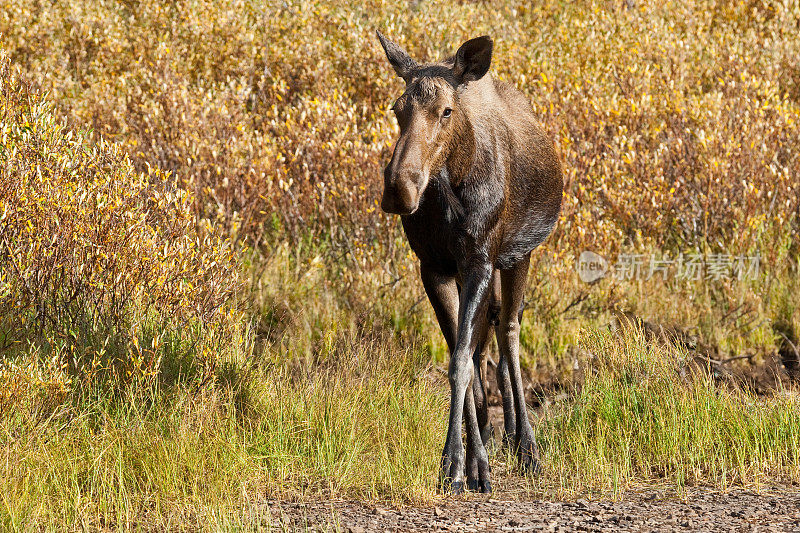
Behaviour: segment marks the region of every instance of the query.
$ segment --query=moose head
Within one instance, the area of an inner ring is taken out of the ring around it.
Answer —
[[[403,215],[413,214],[419,206],[422,196],[432,177],[440,173],[450,159],[456,157],[459,140],[472,128],[459,101],[459,94],[469,82],[481,79],[489,71],[492,55],[493,41],[487,36],[475,38],[464,43],[454,56],[442,62],[419,64],[398,45],[377,32],[378,38],[394,71],[406,82],[405,90],[392,107],[400,127],[400,135],[395,145],[391,160],[384,172],[384,189],[381,206],[385,212]]]

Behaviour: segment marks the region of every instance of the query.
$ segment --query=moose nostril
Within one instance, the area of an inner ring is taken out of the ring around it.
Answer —
[[[395,189],[399,203],[407,208],[412,208],[416,198],[416,188],[413,183],[415,183],[410,179],[405,179],[401,181],[399,179]]]
[[[419,189],[412,176],[407,174],[394,176],[395,179],[387,179],[385,184],[381,206],[384,211],[399,214],[407,214],[413,211],[416,207],[418,203]]]

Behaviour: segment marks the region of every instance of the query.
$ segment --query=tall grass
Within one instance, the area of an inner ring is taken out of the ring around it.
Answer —
[[[225,360],[220,369],[218,386],[198,391],[184,388],[166,389],[155,382],[143,383],[119,397],[104,393],[72,398],[43,418],[23,408],[0,414],[0,445],[5,459],[0,464],[0,524],[7,529],[78,527],[125,529],[159,529],[165,527],[204,528],[218,516],[236,516],[243,506],[263,504],[267,498],[342,497],[407,501],[434,496],[437,459],[444,427],[446,396],[419,367],[415,352],[387,353],[378,341],[350,353],[353,359],[333,366],[296,369],[252,366],[243,360]]]
[[[733,389],[715,382],[709,368],[690,364],[691,358],[677,349],[648,341],[641,330],[629,327],[622,335],[600,330],[587,332],[584,343],[592,358],[585,380],[573,400],[550,414],[539,428],[549,471],[546,477],[562,490],[622,491],[634,484],[664,483],[680,490],[689,485],[729,486],[735,484],[756,485],[767,480],[796,481],[800,475],[800,397],[795,390],[781,390],[773,397],[765,398],[743,389]]]
[[[77,527],[125,529],[175,527],[204,529],[223,520],[267,520],[262,509],[266,499],[336,497],[418,502],[435,498],[438,457],[445,431],[446,387],[422,362],[426,356],[418,351],[388,352],[386,339],[377,339],[347,345],[340,358],[323,364],[290,367],[260,366],[242,353],[223,356],[215,387],[199,389],[167,388],[152,380],[116,397],[101,393],[72,398],[45,416],[24,408],[0,414],[0,433],[5,459],[0,465],[0,522],[9,529]],[[769,399],[716,383],[702,367],[687,367],[685,354],[648,342],[640,331],[632,329],[621,335],[597,331],[587,333],[586,349],[592,352],[591,369],[573,398],[546,411],[537,426],[545,467],[543,475],[525,485],[530,496],[561,497],[589,493],[612,495],[649,483],[681,490],[693,484],[723,488],[797,479],[800,472],[800,400],[789,390]],[[496,466],[509,460],[501,451],[491,458]]]

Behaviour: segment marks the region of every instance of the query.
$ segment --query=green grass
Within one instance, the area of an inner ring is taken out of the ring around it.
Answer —
[[[375,336],[357,340],[338,337],[325,363],[277,365],[257,360],[246,350],[227,358],[217,367],[214,380],[198,389],[190,383],[165,386],[154,380],[132,384],[116,395],[97,391],[71,395],[61,404],[49,407],[33,397],[0,415],[0,524],[7,529],[54,529],[69,528],[158,529],[166,527],[238,529],[253,520],[267,520],[262,504],[268,499],[336,497],[421,503],[436,498],[437,464],[446,429],[446,378],[428,366],[426,350],[393,351],[391,339]],[[639,331],[629,330],[622,335],[590,330],[585,335],[591,370],[575,396],[548,409],[536,425],[546,467],[543,476],[520,484],[528,497],[560,497],[591,493],[611,496],[644,483],[682,489],[689,485],[730,486],[797,480],[800,472],[800,403],[796,392],[785,390],[768,399],[715,383],[703,368],[686,369],[684,354],[647,342]],[[513,462],[501,451],[493,455],[493,464],[513,469]]]
[[[366,345],[352,360],[324,368],[255,368],[240,360],[223,365],[216,383],[199,391],[178,387],[167,391],[154,382],[135,385],[123,396],[97,395],[74,397],[44,416],[33,400],[0,415],[0,443],[6,460],[0,463],[0,525],[10,529],[75,527],[79,526],[123,528],[200,527],[216,517],[235,516],[242,505],[255,504],[269,498],[332,496],[405,501],[432,497],[441,436],[444,432],[446,397],[425,375],[416,373],[412,351],[389,358],[379,345]]]
[[[312,249],[306,258],[296,256],[289,246],[279,245],[267,256],[247,256],[250,293],[241,296],[245,313],[221,331],[196,326],[165,336],[161,327],[141,325],[139,344],[159,365],[156,373],[114,384],[112,379],[63,378],[41,347],[6,358],[26,380],[0,414],[0,529],[22,530],[95,528],[240,530],[271,523],[265,500],[339,498],[418,503],[435,499],[438,462],[446,430],[448,384],[440,361],[440,337],[427,302],[413,306],[423,294],[412,272],[387,291],[381,276],[366,272],[353,292],[343,294],[334,269]],[[577,362],[586,376],[569,387],[567,398],[547,407],[534,421],[546,468],[537,479],[516,478],[514,460],[503,449],[492,454],[496,487],[510,497],[556,498],[590,494],[614,497],[631,488],[656,485],[681,490],[690,485],[757,487],[760,483],[797,481],[800,476],[800,402],[795,389],[762,396],[715,382],[703,367],[686,367],[690,355],[649,341],[635,328],[609,333],[599,318],[558,322],[540,311],[553,295],[545,294],[542,302],[526,314],[523,347],[528,366],[558,376],[572,362],[559,353],[547,354],[547,332],[582,347]],[[786,279],[781,294],[795,282]],[[656,305],[667,306],[666,293]]]
[[[589,373],[574,399],[551,412],[539,429],[549,471],[545,483],[553,483],[561,491],[618,492],[638,483],[668,484],[679,490],[688,485],[730,486],[734,484],[756,485],[766,480],[796,481],[800,475],[800,397],[796,390],[779,390],[773,397],[761,397],[742,389],[716,384],[709,369],[687,364],[688,356],[673,348],[660,346],[646,340],[642,332],[631,328],[620,339],[617,334],[601,331],[588,331],[585,343],[592,356]]]
[[[299,257],[288,245],[277,245],[268,256],[246,256],[249,293],[240,295],[243,312],[221,331],[197,326],[168,334],[157,324],[141,323],[138,343],[158,365],[155,373],[118,383],[102,378],[102,370],[65,379],[42,346],[5,357],[25,379],[16,396],[0,412],[0,529],[22,530],[95,528],[240,530],[271,523],[265,500],[339,498],[418,503],[436,499],[437,468],[446,429],[448,386],[441,359],[441,337],[426,301],[416,305],[423,293],[412,270],[388,291],[380,274],[365,272],[347,293],[337,284],[338,268],[312,248]],[[631,488],[656,485],[681,490],[690,485],[757,487],[760,483],[797,481],[800,476],[800,402],[795,389],[780,390],[766,397],[715,382],[703,367],[685,367],[690,355],[649,341],[638,330],[607,331],[600,316],[568,321],[542,311],[556,295],[547,292],[525,316],[523,349],[527,366],[573,382],[567,397],[542,411],[534,423],[544,456],[545,472],[537,479],[516,478],[514,460],[502,449],[492,455],[496,487],[510,497],[559,498],[590,494],[614,497]],[[563,369],[573,365],[574,352],[549,352],[547,334],[582,348],[577,361],[586,378],[578,381]],[[675,294],[649,298],[652,308],[677,308]],[[778,294],[792,290],[794,279],[783,279]]]

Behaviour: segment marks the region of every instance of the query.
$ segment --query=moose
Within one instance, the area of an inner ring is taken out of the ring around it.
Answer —
[[[562,166],[553,143],[535,117],[528,99],[510,84],[497,80],[489,73],[494,43],[487,35],[465,41],[453,56],[440,62],[419,63],[378,31],[378,38],[394,71],[405,81],[405,90],[392,107],[401,131],[385,171],[381,210],[399,215],[409,243],[418,258],[422,282],[450,351],[448,375],[450,387],[449,425],[441,462],[440,489],[456,495],[466,489],[489,494],[492,490],[486,445],[492,434],[485,387],[487,349],[494,329],[500,354],[496,377],[503,400],[505,440],[514,450],[522,471],[535,474],[540,469],[538,449],[528,416],[519,359],[519,340],[524,294],[532,251],[548,237],[559,217],[563,189]],[[462,420],[466,429],[466,455],[462,440]]]

